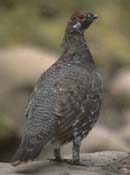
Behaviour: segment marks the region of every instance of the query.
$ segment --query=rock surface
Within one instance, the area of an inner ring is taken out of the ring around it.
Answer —
[[[122,70],[118,71],[117,75],[113,79],[110,85],[110,90],[113,95],[117,95],[122,94],[130,95],[130,89],[129,91],[130,87],[130,70],[128,69],[120,69]]]
[[[23,175],[27,174],[40,175],[86,175],[126,175],[130,173],[130,156],[128,153],[118,152],[110,151],[112,152],[99,152],[95,153],[83,154],[81,156],[82,162],[86,165],[84,166],[75,166],[65,163],[58,163],[51,161],[38,161],[30,162],[27,164],[23,164],[17,167],[12,167],[10,164],[6,163],[1,163],[0,165],[0,169],[1,175],[16,175],[20,174]]]
[[[14,87],[15,86],[31,83],[35,83],[41,74],[42,73],[49,67],[54,63],[58,56],[54,55],[54,54],[49,52],[45,50],[41,50],[37,48],[33,47],[25,47],[21,46],[21,47],[12,48],[0,49],[0,68],[1,70],[0,79],[2,82],[3,91],[7,90]],[[1,93],[1,89],[0,91]]]

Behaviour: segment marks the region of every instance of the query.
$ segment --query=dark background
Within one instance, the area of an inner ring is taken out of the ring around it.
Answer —
[[[51,0],[0,0],[0,82],[0,161],[9,161],[16,150],[23,132],[24,124],[24,118],[23,114],[27,99],[36,81],[42,72],[50,66],[58,57],[62,51],[61,44],[66,24],[70,16],[74,12],[78,10],[88,10],[97,14],[100,18],[85,32],[89,47],[103,77],[104,83],[104,100],[100,119],[98,123],[87,139],[85,139],[82,150],[84,152],[89,152],[103,150],[114,150],[127,151],[130,147],[130,0],[111,0],[107,1],[101,0]],[[70,149],[66,147],[65,154],[67,154]]]

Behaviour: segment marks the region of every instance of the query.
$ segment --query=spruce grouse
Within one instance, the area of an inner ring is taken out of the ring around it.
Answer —
[[[90,12],[85,11],[81,11],[73,14],[67,25],[64,37],[63,44],[63,52],[61,56],[47,71],[42,74],[33,91],[29,99],[25,114],[27,119],[26,128],[23,138],[18,150],[13,158],[12,165],[17,165],[23,162],[26,162],[30,160],[34,160],[40,153],[42,149],[46,149],[49,145],[53,146],[55,159],[60,161],[61,159],[60,149],[62,145],[66,144],[72,141],[73,143],[73,163],[78,164],[80,161],[79,152],[80,154],[80,145],[83,138],[85,138],[94,125],[97,120],[99,115],[102,98],[102,83],[100,74],[97,70],[91,54],[88,47],[84,37],[84,32],[97,17],[97,16]]]

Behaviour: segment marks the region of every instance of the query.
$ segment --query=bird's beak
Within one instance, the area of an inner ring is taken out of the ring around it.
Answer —
[[[94,20],[98,18],[98,17],[95,13],[93,17]]]

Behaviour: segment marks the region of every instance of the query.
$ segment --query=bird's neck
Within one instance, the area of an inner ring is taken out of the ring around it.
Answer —
[[[62,47],[63,45],[64,51],[65,53],[70,54],[80,54],[80,59],[78,56],[77,59],[79,58],[80,60],[78,61],[84,61],[89,62],[89,63],[94,65],[94,62],[92,56],[90,52],[86,41],[84,37],[84,33],[68,33],[66,32],[64,37]]]
[[[82,33],[65,33],[63,41],[63,47],[66,51],[66,49],[76,48],[76,47],[80,48],[84,48],[86,45],[86,41],[84,37],[84,34]]]

